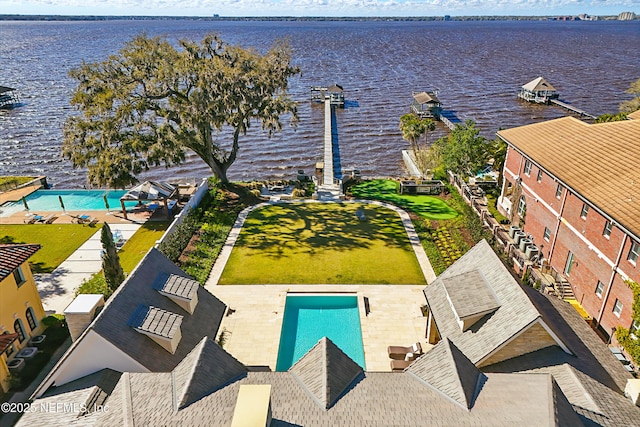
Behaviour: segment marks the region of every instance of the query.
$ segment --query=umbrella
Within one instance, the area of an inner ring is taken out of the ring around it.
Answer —
[[[64,212],[66,212],[64,203],[61,195],[57,196],[59,197],[59,201],[60,205]]]
[[[26,199],[23,195],[22,200],[22,202],[24,206],[25,210],[29,211],[29,207],[27,203]]]
[[[108,199],[106,194],[104,194],[103,197],[104,202],[107,210],[108,212],[110,209],[110,205],[109,207]]]

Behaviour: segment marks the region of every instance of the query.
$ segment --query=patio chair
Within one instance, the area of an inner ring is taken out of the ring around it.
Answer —
[[[47,224],[52,224],[57,218],[58,220],[58,216],[53,215],[48,218],[48,219],[44,221]]]
[[[408,353],[409,354],[418,355],[422,354],[422,347],[418,341],[411,346],[406,347],[402,346],[389,346],[388,350],[389,358],[397,360],[404,360]]]
[[[35,214],[30,217],[25,219],[24,222],[26,224],[33,224],[39,221],[43,218],[41,215],[35,215]]]
[[[391,360],[390,363],[391,368],[392,372],[402,372],[412,364],[414,360]]]
[[[93,218],[88,222],[88,226],[92,227],[96,225],[99,221],[99,219],[97,218]]]
[[[86,214],[83,214],[78,216],[72,215],[71,216],[75,219],[78,224],[82,224],[90,221],[91,219],[91,217],[90,216]]]
[[[55,214],[51,214],[45,217],[40,217],[38,220],[37,218],[37,222],[42,223],[47,223],[54,215]]]

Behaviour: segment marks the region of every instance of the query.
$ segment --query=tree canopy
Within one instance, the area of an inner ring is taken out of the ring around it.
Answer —
[[[282,130],[281,115],[289,114],[293,125],[297,120],[296,106],[287,93],[289,77],[299,74],[299,69],[291,64],[291,49],[286,41],[279,41],[265,54],[224,43],[217,35],[207,35],[200,44],[180,39],[177,49],[164,38],[141,35],[131,39],[118,53],[99,63],[84,63],[69,74],[79,82],[71,101],[82,113],[67,119],[64,128],[63,154],[77,167],[87,168],[89,183],[96,185],[121,188],[137,182],[136,175],[154,166],[168,166],[180,164],[185,158],[185,150],[192,150],[210,167],[214,176],[226,183],[228,169],[236,159],[240,146],[240,139],[256,120],[269,135]]]
[[[639,79],[632,83],[631,83],[629,87],[626,92],[634,95],[634,98],[628,101],[626,101],[620,104],[620,112],[625,113],[630,113],[640,109],[640,79]]]
[[[400,117],[400,122],[399,127],[402,133],[404,139],[410,142],[416,163],[421,173],[425,174],[427,170],[431,168],[426,146],[427,142],[426,140],[428,132],[435,130],[435,123],[433,120],[426,118],[420,118],[412,113],[408,113]],[[425,139],[425,147],[420,147],[418,143],[419,139],[424,135]]]
[[[436,150],[440,153],[445,169],[453,172],[459,175],[470,176],[482,171],[486,164],[490,154],[489,147],[485,138],[479,135],[479,130],[475,126],[475,122],[471,120],[467,120],[464,125],[456,125],[449,135],[441,138],[436,141]]]

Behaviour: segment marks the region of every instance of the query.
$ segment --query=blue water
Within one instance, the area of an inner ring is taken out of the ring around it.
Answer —
[[[107,211],[104,199],[106,194],[110,210],[121,210],[120,198],[127,192],[123,190],[39,190],[27,196],[26,201],[30,211],[35,212],[61,211],[60,196],[64,204],[65,210],[70,211]],[[22,201],[10,202],[0,206],[0,217],[10,216],[14,213],[25,209],[24,205]],[[135,204],[137,201],[134,201],[127,204]]]
[[[327,337],[360,366],[365,369],[365,362],[359,311],[356,296],[294,296],[288,295],[286,301],[276,368],[276,371],[286,371],[294,364],[323,337]]]

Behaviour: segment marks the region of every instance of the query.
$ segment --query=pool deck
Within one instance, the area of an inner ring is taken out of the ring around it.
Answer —
[[[350,292],[358,294],[366,367],[366,371],[390,371],[390,361],[386,348],[391,345],[400,345],[407,346],[419,340],[425,352],[430,346],[425,341],[427,318],[422,316],[420,308],[426,301],[422,291],[425,285],[231,285],[219,286],[213,285],[205,287],[235,311],[223,319],[220,330],[226,329],[229,333],[224,348],[237,359],[247,366],[276,368],[279,343],[287,292],[308,292],[312,293],[327,292]],[[370,311],[367,316],[362,303],[364,296],[368,298]]]
[[[267,203],[249,207],[239,214],[204,287],[229,306],[231,313],[223,319],[220,329],[229,331],[224,348],[245,365],[250,366],[276,368],[279,343],[287,292],[307,292],[311,293],[328,292],[350,292],[358,295],[366,367],[367,371],[391,371],[387,348],[391,345],[408,346],[419,341],[426,352],[431,347],[425,340],[427,320],[422,314],[421,308],[426,302],[423,292],[424,284],[408,285],[329,285],[325,284],[277,285],[217,285],[248,213]],[[401,218],[427,283],[431,283],[436,277],[408,215],[404,210],[381,202],[358,200],[357,203],[371,203],[387,207],[397,212]],[[364,297],[368,299],[369,313],[365,312]]]

